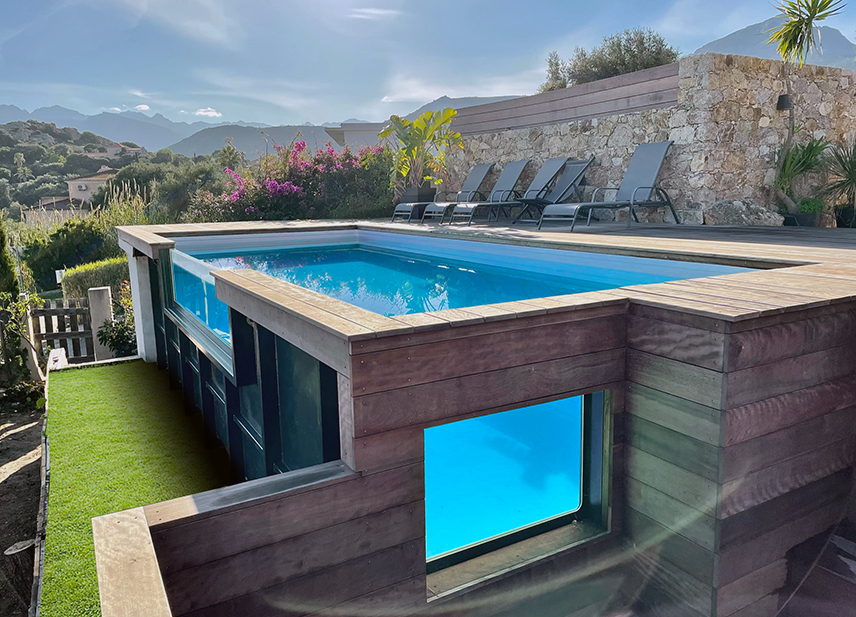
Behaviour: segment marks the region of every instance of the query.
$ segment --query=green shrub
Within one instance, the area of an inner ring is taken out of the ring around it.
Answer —
[[[17,298],[20,291],[13,257],[8,247],[5,222],[0,216],[0,292],[8,292],[12,297]]]
[[[104,322],[98,329],[97,336],[100,343],[108,347],[116,357],[125,357],[137,354],[135,325],[133,311],[132,297],[130,287],[127,283],[123,283],[114,303],[114,320]]]
[[[805,198],[799,202],[799,213],[817,213],[822,212],[824,205],[824,200],[817,198]]]
[[[110,286],[113,297],[118,297],[121,291],[123,283],[129,279],[129,268],[127,258],[119,257],[81,265],[67,270],[62,280],[63,295],[67,298],[85,298],[89,289],[95,287],[101,287]]]
[[[69,220],[52,232],[46,242],[40,238],[35,239],[34,243],[26,246],[23,257],[32,271],[37,286],[42,290],[53,289],[57,287],[55,271],[74,267],[79,265],[117,256],[116,252],[111,253],[111,247],[105,245],[105,237],[92,221],[85,220]]]

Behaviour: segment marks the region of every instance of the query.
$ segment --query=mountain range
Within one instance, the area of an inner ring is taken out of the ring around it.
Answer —
[[[136,143],[152,151],[167,147],[203,129],[217,126],[230,125],[253,127],[265,127],[265,124],[240,122],[236,123],[213,123],[201,121],[189,122],[174,122],[159,114],[149,116],[138,111],[104,112],[94,115],[86,115],[74,110],[59,106],[43,107],[30,112],[12,105],[0,105],[0,124],[18,121],[34,120],[53,123],[58,127],[70,127],[81,131],[89,131],[117,142],[128,141]]]
[[[771,59],[781,59],[775,45],[768,43],[771,30],[776,28],[782,22],[778,16],[765,21],[754,24],[706,44],[693,53],[700,54],[709,52],[752,56]],[[837,29],[823,25],[819,29],[822,53],[810,53],[806,61],[809,64],[838,67],[852,70],[856,69],[856,46]]]

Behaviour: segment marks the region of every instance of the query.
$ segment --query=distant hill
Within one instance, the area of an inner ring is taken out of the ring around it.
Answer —
[[[310,149],[319,148],[332,141],[322,126],[284,126],[260,128],[232,125],[206,128],[168,147],[175,153],[190,156],[208,154],[224,146],[227,138],[231,138],[234,146],[245,153],[249,159],[254,160],[261,154],[273,151],[273,144],[287,145],[298,138],[305,140]],[[334,144],[337,149],[340,147]]]
[[[773,59],[781,59],[775,47],[767,42],[770,35],[770,30],[776,28],[781,21],[779,17],[775,17],[744,28],[707,44],[696,50],[694,54],[713,53],[744,55]],[[822,25],[820,32],[822,47],[822,54],[813,54],[808,57],[807,63],[825,66],[831,66],[856,70],[856,46],[837,29]]]
[[[82,132],[87,131],[100,135],[116,142],[130,141],[145,147],[150,151],[156,151],[206,128],[227,125],[227,123],[195,122],[174,122],[159,114],[151,116],[136,111],[114,112],[104,112],[93,115],[86,115],[71,109],[58,106],[45,107],[29,112],[12,105],[0,105],[0,124],[18,121],[35,120],[54,124],[59,127],[70,127]],[[261,127],[268,126],[261,123],[249,123],[239,122],[234,125]]]

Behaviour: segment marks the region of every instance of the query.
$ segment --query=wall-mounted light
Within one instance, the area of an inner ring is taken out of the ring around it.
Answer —
[[[791,103],[789,94],[782,94],[778,97],[776,109],[780,111],[787,110],[791,108]]]

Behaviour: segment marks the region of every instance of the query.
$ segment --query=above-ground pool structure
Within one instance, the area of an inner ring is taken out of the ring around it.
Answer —
[[[227,449],[238,485],[94,519],[102,606],[146,605],[147,615],[332,614],[442,615],[591,614],[640,602],[672,604],[689,616],[774,615],[787,574],[789,550],[838,522],[851,489],[856,443],[856,264],[847,248],[791,245],[682,229],[574,235],[496,228],[463,229],[366,223],[257,223],[119,227],[120,242],[129,255],[140,356],[166,369],[190,409],[201,411],[207,432]]]

